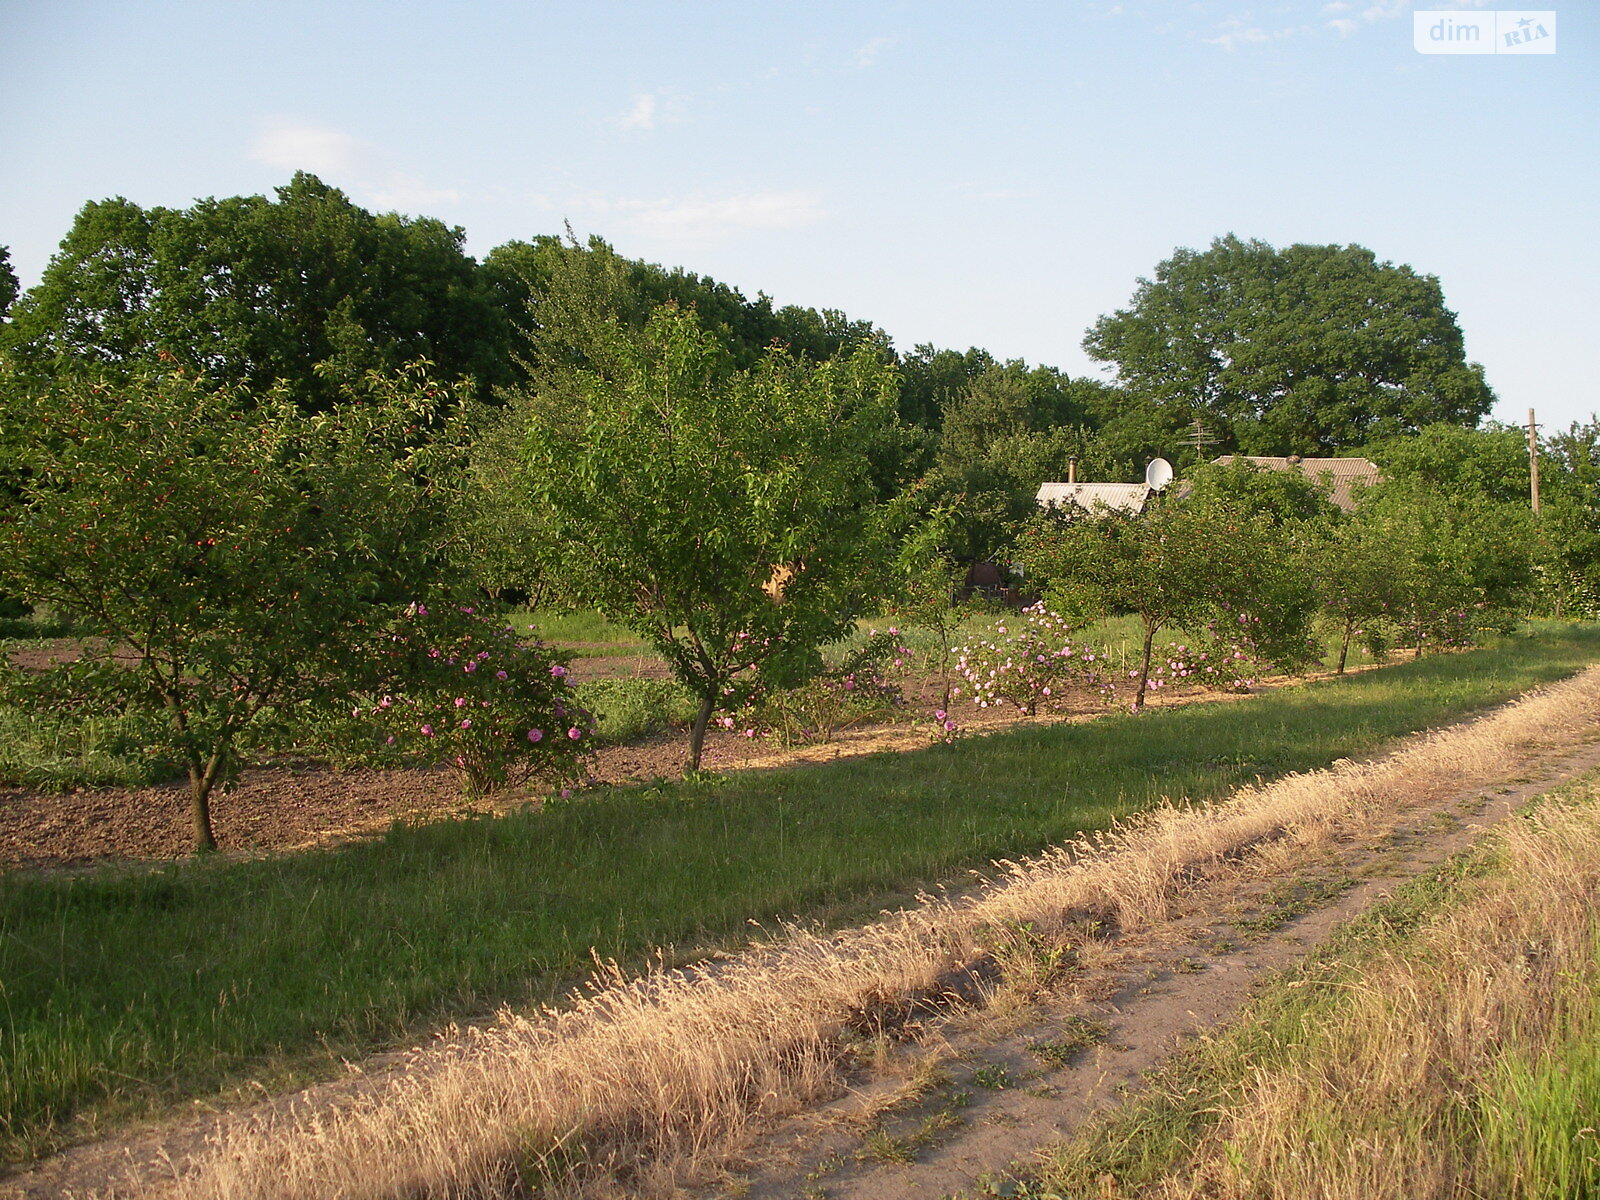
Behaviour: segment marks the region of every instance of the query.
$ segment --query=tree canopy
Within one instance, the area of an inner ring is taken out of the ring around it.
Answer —
[[[237,744],[245,728],[265,712],[315,696],[344,699],[356,685],[379,604],[404,603],[434,579],[444,536],[442,491],[454,478],[461,437],[443,424],[463,421],[457,400],[416,370],[349,383],[331,412],[307,417],[280,393],[246,398],[179,372],[100,382],[76,375],[21,395],[14,372],[0,363],[0,398],[19,418],[0,423],[0,474],[16,483],[16,499],[0,509],[0,587],[69,612],[91,635],[83,661],[12,684],[37,703],[80,709],[146,709],[166,718],[165,749],[188,768],[197,847],[213,847],[208,797],[237,770]]]
[[[1379,260],[1366,247],[1298,244],[1281,249],[1228,234],[1201,252],[1182,248],[1157,266],[1155,279],[1141,279],[1129,306],[1098,319],[1083,343],[1091,357],[1116,365],[1119,380],[1171,430],[1200,417],[1225,449],[1252,454],[1324,454],[1441,422],[1475,426],[1495,401],[1478,365],[1466,362],[1462,333],[1435,277]]]
[[[742,676],[794,683],[821,664],[816,648],[849,630],[885,540],[867,451],[894,421],[894,376],[879,348],[869,345],[816,366],[775,347],[748,371],[735,368],[725,347],[689,311],[665,304],[637,335],[617,328],[597,358],[610,364],[608,372],[574,367],[560,394],[567,413],[550,410],[526,427],[525,484],[543,515],[538,539],[527,548],[561,578],[562,592],[648,638],[701,704],[691,736],[689,766],[698,768],[705,729],[716,705],[731,703]]]
[[[261,391],[283,382],[300,408],[313,412],[333,404],[341,380],[357,380],[368,370],[393,370],[412,360],[429,359],[443,376],[495,383],[501,376],[503,324],[463,250],[464,232],[434,219],[371,214],[313,176],[300,172],[270,200],[260,196],[203,199],[186,209],[144,208],[121,197],[85,205],[38,284],[15,306],[4,343],[37,373],[76,369],[128,374],[158,362],[176,363],[218,382]]]

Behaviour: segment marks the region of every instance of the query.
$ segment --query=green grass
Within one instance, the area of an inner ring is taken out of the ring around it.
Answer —
[[[847,922],[999,857],[1023,855],[1166,797],[1217,798],[1241,783],[1376,750],[1395,736],[1460,718],[1600,658],[1600,629],[1564,624],[1467,654],[1426,658],[1385,670],[1221,704],[1112,716],[1086,725],[1030,727],[905,754],[584,795],[537,813],[397,829],[374,843],[256,862],[191,861],[144,873],[108,871],[74,879],[0,877],[0,1137],[10,1158],[39,1152],[84,1114],[112,1120],[254,1077],[269,1081],[337,1070],[338,1057],[403,1040],[431,1021],[556,996],[599,954],[637,965],[657,946],[679,956],[746,937],[749,921],[794,915]]]
[[[642,638],[624,627],[610,622],[593,609],[538,609],[513,612],[509,616],[511,623],[521,630],[532,629],[545,642],[573,649],[588,655],[620,655],[649,651],[650,647]]]
[[[613,677],[593,680],[578,684],[576,690],[580,704],[596,714],[599,740],[607,744],[619,744],[641,737],[688,725],[696,714],[697,703],[691,693],[675,680],[650,678]]]
[[[135,712],[112,716],[71,717],[28,711],[0,703],[0,783],[48,791],[91,786],[135,786],[177,778],[182,770],[175,763],[150,760],[142,751],[151,740],[151,717]]]

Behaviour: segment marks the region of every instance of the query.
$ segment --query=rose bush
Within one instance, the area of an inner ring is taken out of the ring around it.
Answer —
[[[393,622],[382,651],[392,689],[352,708],[352,718],[372,720],[387,729],[390,743],[407,752],[462,773],[465,794],[478,797],[536,777],[562,783],[578,778],[595,724],[593,716],[577,700],[567,662],[542,643],[522,637],[503,620],[472,605],[414,603]]]

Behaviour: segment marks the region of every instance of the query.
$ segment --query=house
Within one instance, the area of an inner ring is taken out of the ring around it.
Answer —
[[[1375,464],[1365,458],[1303,458],[1297,454],[1285,457],[1223,455],[1214,460],[1215,465],[1228,466],[1241,459],[1259,469],[1275,471],[1297,471],[1312,482],[1326,483],[1331,501],[1346,512],[1353,511],[1360,486],[1370,486],[1382,481],[1381,471]]]
[[[1149,484],[1070,482],[1044,482],[1038,489],[1035,500],[1043,509],[1075,507],[1094,513],[1101,505],[1110,510],[1134,514],[1142,513],[1152,489]]]

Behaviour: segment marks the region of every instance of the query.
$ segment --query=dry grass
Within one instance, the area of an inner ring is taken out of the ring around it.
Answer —
[[[238,1126],[176,1179],[129,1187],[134,1195],[165,1191],[192,1198],[389,1197],[500,1197],[521,1194],[666,1194],[675,1181],[717,1166],[767,1119],[837,1090],[846,1045],[1009,958],[1012,972],[1049,971],[1051,954],[1093,928],[1103,935],[1161,923],[1189,883],[1259,847],[1293,858],[1374,816],[1438,800],[1511,774],[1529,742],[1578,738],[1591,729],[1600,689],[1598,668],[1466,726],[1414,739],[1404,749],[1372,765],[1347,764],[1243,792],[1209,808],[1167,807],[1105,836],[1003,868],[999,877],[960,899],[935,898],[865,928],[823,938],[799,931],[697,973],[664,972],[633,980],[609,972],[570,1007],[525,1018],[507,1013],[494,1027],[464,1035],[448,1051],[432,1051],[341,1108],[277,1116]]]
[[[1498,869],[1416,934],[1386,947],[1331,981],[1299,1012],[1293,1044],[1274,1044],[1185,1166],[1150,1195],[1218,1198],[1288,1196],[1310,1200],[1421,1200],[1463,1196],[1534,1197],[1594,1195],[1600,1187],[1600,1142],[1596,1129],[1600,1072],[1600,786],[1594,782],[1565,804],[1549,803],[1526,820],[1512,823],[1493,840]]]

